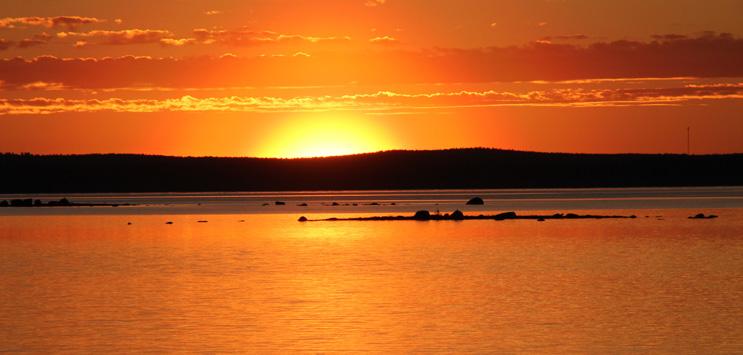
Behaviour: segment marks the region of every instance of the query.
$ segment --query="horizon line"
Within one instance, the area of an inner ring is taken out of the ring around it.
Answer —
[[[351,157],[400,152],[422,152],[471,151],[477,150],[484,151],[495,151],[519,153],[544,154],[591,155],[605,155],[610,156],[633,155],[656,155],[689,156],[732,155],[738,155],[743,154],[743,152],[715,153],[660,152],[649,153],[631,152],[614,153],[602,152],[580,152],[523,150],[489,147],[457,147],[455,148],[417,149],[391,149],[334,155],[302,156],[287,157],[271,156],[251,156],[245,155],[241,156],[233,155],[180,155],[140,153],[114,152],[63,153],[51,153],[13,152],[0,152],[0,155],[15,155],[24,156],[47,157],[68,156],[66,157],[81,156],[132,156],[155,157],[186,158],[213,158],[238,159],[292,160],[325,159]]]

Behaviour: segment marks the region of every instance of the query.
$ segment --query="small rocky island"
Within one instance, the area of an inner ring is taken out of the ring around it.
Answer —
[[[341,218],[332,218],[311,220],[304,216],[298,219],[299,222],[335,221],[451,221],[474,220],[493,220],[497,221],[512,220],[531,220],[542,221],[558,219],[635,219],[635,215],[626,216],[620,215],[580,215],[572,213],[558,213],[550,215],[519,215],[515,212],[506,212],[493,215],[486,215],[482,214],[476,215],[466,215],[459,210],[450,213],[440,214],[432,214],[426,210],[422,210],[415,212],[414,216],[381,216],[363,217]]]
[[[713,214],[707,215],[706,215],[702,213],[698,213],[698,214],[691,216],[688,217],[688,219],[713,219],[718,218],[718,216]]]

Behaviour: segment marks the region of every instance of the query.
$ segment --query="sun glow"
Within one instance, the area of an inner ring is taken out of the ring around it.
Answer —
[[[303,157],[318,157],[344,155],[378,151],[392,148],[391,139],[387,136],[374,124],[373,119],[335,115],[324,115],[320,117],[310,117],[285,120],[270,138],[261,156],[268,157],[296,158]]]

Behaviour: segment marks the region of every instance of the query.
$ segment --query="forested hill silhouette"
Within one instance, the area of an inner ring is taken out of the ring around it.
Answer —
[[[527,152],[477,148],[428,151],[392,151],[336,157],[297,159],[182,157],[112,154],[104,155],[54,155],[0,154],[0,193],[111,192],[310,190],[375,189],[514,188],[559,187],[627,187],[743,185],[743,154],[715,155],[573,154]]]

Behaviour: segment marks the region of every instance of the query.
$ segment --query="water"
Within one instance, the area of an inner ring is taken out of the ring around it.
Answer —
[[[423,352],[740,353],[743,349],[743,190],[739,188],[706,188],[698,189],[639,189],[358,192],[326,193],[159,194],[68,196],[73,202],[137,202],[138,207],[0,208],[0,351],[135,352],[147,351],[262,352],[332,352],[336,351]],[[466,221],[418,222],[295,222],[299,215],[316,217],[409,213],[419,208],[462,209],[467,213],[512,210],[540,213],[566,212],[639,215],[635,220]],[[486,206],[463,206],[464,200],[475,195],[486,197]],[[718,214],[718,220],[690,220],[685,217],[700,212]],[[287,206],[263,206],[263,202],[286,201]]]

